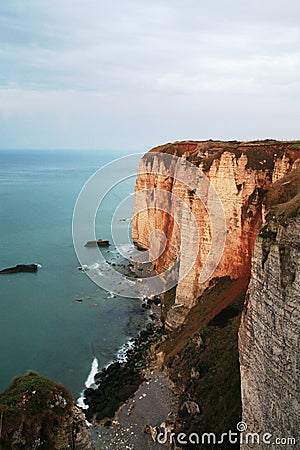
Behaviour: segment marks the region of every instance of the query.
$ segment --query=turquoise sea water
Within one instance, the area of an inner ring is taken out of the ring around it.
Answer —
[[[85,182],[100,167],[119,155],[92,151],[0,151],[0,269],[23,263],[38,263],[43,266],[36,274],[24,273],[0,276],[0,391],[9,385],[12,377],[31,369],[62,383],[69,388],[75,397],[79,394],[89,373],[94,355],[98,360],[100,367],[106,365],[115,355],[117,351],[136,331],[147,320],[139,301],[120,297],[114,298],[96,285],[82,272],[77,269],[79,264],[72,244],[72,215],[77,196]],[[135,179],[132,177],[112,191],[103,208],[98,227],[99,237],[110,240],[110,214],[122,196],[133,191]],[[107,256],[111,262],[118,262],[123,259],[111,247]],[[128,221],[121,221],[119,227],[128,227]],[[91,249],[91,263],[93,260],[93,249]],[[82,298],[82,302],[74,301]]]

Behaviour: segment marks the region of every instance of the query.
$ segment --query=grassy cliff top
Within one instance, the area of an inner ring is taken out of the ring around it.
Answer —
[[[66,417],[70,417],[73,402],[71,394],[61,385],[30,370],[26,375],[14,378],[11,384],[4,392],[0,394],[0,413],[1,425],[0,448],[19,448],[18,445],[11,447],[11,443],[16,440],[16,436],[18,433],[20,443],[25,442],[28,448],[35,443],[38,438],[47,445],[38,448],[51,448],[51,442],[53,438],[53,431],[61,426],[61,424]]]

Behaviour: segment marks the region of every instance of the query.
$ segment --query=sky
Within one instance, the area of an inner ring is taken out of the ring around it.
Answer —
[[[94,149],[127,151],[143,151],[160,144],[180,140],[229,139],[246,140],[269,138],[286,139],[300,139],[300,0],[150,0],[50,0],[9,0],[0,2],[0,148],[49,149]]]

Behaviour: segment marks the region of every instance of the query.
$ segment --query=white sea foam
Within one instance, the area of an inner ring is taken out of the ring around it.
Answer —
[[[126,244],[117,244],[116,247],[110,250],[110,253],[115,254],[120,254],[127,259],[131,254],[135,252],[136,249],[135,248],[133,244],[129,243],[124,243]]]
[[[85,387],[88,388],[93,388],[95,385],[95,375],[96,375],[98,371],[99,365],[98,361],[96,357],[95,356],[92,362],[92,363],[90,372],[85,382]],[[88,409],[89,406],[85,404],[85,401],[84,390],[83,390],[80,395],[80,396],[77,400],[77,404],[80,408],[84,409]]]
[[[85,383],[86,388],[88,388],[92,387],[95,383],[95,375],[97,374],[99,365],[98,361],[96,357],[94,357],[91,367],[91,370]]]
[[[77,269],[83,271],[87,271],[91,270],[96,271],[100,274],[98,275],[102,275],[100,268],[103,269],[103,265],[102,265],[98,263],[93,263],[95,264],[88,265],[84,265],[77,267]]]
[[[90,267],[88,268],[93,270],[100,269],[101,265],[99,263],[95,263],[91,265],[87,267]]]
[[[121,363],[126,362],[128,358],[128,352],[134,348],[134,342],[135,342],[133,338],[131,338],[123,345],[121,347],[117,353],[117,361]]]
[[[88,405],[85,404],[85,398],[83,392],[81,392],[80,396],[77,400],[77,406],[78,406],[82,409],[88,409]]]
[[[135,342],[134,338],[130,338],[126,343],[121,346],[117,353],[116,358],[108,363],[105,367],[106,369],[117,360],[118,362],[122,363],[127,361],[128,357],[128,352],[134,348]],[[91,369],[89,374],[85,382],[85,388],[96,388],[95,380],[95,376],[99,370],[99,365],[98,361],[95,356],[91,365]],[[85,402],[84,390],[80,394],[80,396],[77,400],[77,406],[84,410],[88,409],[89,407]],[[87,421],[86,421],[89,427],[91,424]]]
[[[118,245],[118,249],[119,249],[121,253],[132,253],[135,249],[134,245],[130,243],[126,243],[124,244],[120,244]]]

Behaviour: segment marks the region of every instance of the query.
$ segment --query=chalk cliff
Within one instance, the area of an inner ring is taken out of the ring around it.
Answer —
[[[300,287],[299,271],[300,227],[300,142],[255,141],[253,142],[178,142],[161,146],[150,151],[142,158],[136,183],[135,205],[132,226],[133,240],[139,249],[148,249],[153,258],[153,268],[161,275],[174,264],[177,268],[178,284],[163,295],[162,321],[166,323],[168,333],[154,351],[160,365],[168,374],[180,393],[179,410],[174,426],[175,432],[202,433],[209,431],[220,434],[229,430],[236,430],[236,424],[242,419],[247,423],[249,432],[272,433],[274,438],[289,437],[299,438],[299,307]],[[223,206],[223,215],[214,209],[209,190],[210,182]],[[211,272],[203,276],[207,258],[213,253],[217,254],[221,246],[221,257],[216,256]],[[160,190],[169,192],[168,207],[163,211]],[[213,220],[224,220],[224,237],[221,229],[214,231]],[[269,448],[259,445],[242,444],[243,450]],[[223,444],[219,448],[240,448],[238,442],[235,446]],[[199,170],[191,171],[187,163],[191,163]],[[177,156],[172,163],[165,155]],[[188,212],[180,205],[180,201],[188,206]],[[206,445],[199,444],[199,449],[207,449]],[[154,229],[163,232],[154,235]],[[215,243],[213,233],[218,234]]]
[[[148,249],[152,247],[151,234],[154,230],[160,230],[167,238],[165,248],[154,260],[154,266],[158,273],[163,273],[176,262],[179,280],[174,298],[165,302],[165,312],[167,328],[174,329],[180,325],[212,278],[228,276],[232,279],[249,276],[251,271],[251,260],[256,236],[264,220],[263,198],[271,185],[291,170],[299,155],[298,144],[268,140],[255,142],[227,142],[211,141],[199,142],[187,141],[168,144],[154,148],[142,158],[136,183],[136,194],[144,191],[144,195],[136,195],[132,231],[133,240],[139,248]],[[223,242],[222,230],[218,230],[213,244],[213,231],[212,217],[215,211],[211,204],[208,184],[200,183],[204,173],[223,205],[225,223],[224,232],[226,240],[224,250],[219,248]],[[203,272],[208,255],[219,252],[222,256],[214,271],[207,278]],[[177,177],[182,159],[191,163],[200,170],[190,173],[187,168],[185,183]],[[157,194],[161,190],[171,193],[169,211],[161,211]],[[174,163],[171,176],[167,175],[170,168],[163,157],[164,153],[179,157]],[[194,220],[181,208],[176,207],[177,198],[188,206]],[[194,250],[198,246],[195,261],[191,264],[191,254]],[[201,184],[201,190],[196,189]]]
[[[239,334],[239,343],[241,370],[241,386],[243,409],[243,419],[247,424],[249,432],[259,433],[261,437],[265,433],[272,433],[272,443],[277,438],[295,438],[299,444],[300,405],[299,400],[299,388],[300,384],[299,365],[300,273],[299,267],[300,257],[300,169],[295,169],[272,186],[266,198],[266,206],[270,211],[267,217],[267,222],[260,232],[256,240],[254,254],[252,261],[252,276],[247,295],[245,310],[243,314]],[[261,441],[259,445],[242,445],[241,449],[268,449],[270,445]]]

